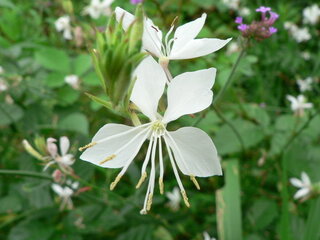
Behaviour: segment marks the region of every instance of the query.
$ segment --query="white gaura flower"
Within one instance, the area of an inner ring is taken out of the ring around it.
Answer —
[[[215,238],[211,238],[209,234],[207,233],[209,232],[204,232],[203,235],[203,239],[206,240],[217,240]]]
[[[91,0],[90,5],[86,6],[83,11],[83,14],[88,15],[92,18],[97,19],[102,15],[106,16],[110,16],[112,12],[111,5],[112,4],[114,0],[102,0],[104,1],[96,0]]]
[[[136,72],[137,79],[131,95],[131,101],[140,109],[143,114],[149,118],[150,122],[136,127],[132,127],[120,124],[105,124],[94,136],[91,143],[79,149],[80,150],[88,148],[79,158],[105,168],[122,168],[115,181],[110,184],[110,190],[114,189],[116,185],[124,174],[146,140],[149,140],[147,152],[141,170],[141,177],[138,183],[137,188],[142,184],[147,177],[147,166],[151,160],[150,176],[143,208],[140,214],[146,214],[151,207],[154,190],[156,174],[156,153],[158,147],[159,167],[159,182],[160,194],[164,192],[163,178],[164,174],[163,147],[167,149],[168,155],[185,204],[189,207],[188,198],[179,176],[178,167],[184,175],[189,175],[199,190],[199,185],[194,177],[206,177],[216,175],[222,175],[222,172],[216,149],[210,137],[202,130],[192,127],[184,127],[174,131],[167,131],[167,124],[184,115],[199,112],[211,105],[213,94],[211,90],[215,80],[216,69],[212,68],[193,72],[184,73],[173,78],[167,89],[167,108],[163,116],[157,112],[159,101],[164,92],[166,84],[166,76],[164,70],[152,57],[147,57],[139,66]]]
[[[63,37],[67,40],[71,40],[72,38],[72,31],[70,23],[70,17],[68,16],[63,16],[59,18],[55,21],[55,27],[58,32],[63,32]]]
[[[313,79],[310,77],[309,77],[304,80],[300,80],[302,79],[297,80],[297,83],[301,92],[309,91],[313,89],[312,88]]]
[[[157,26],[153,24],[152,20],[145,18],[144,25],[144,30],[142,39],[143,45],[143,49],[160,59],[160,62],[167,64],[169,60],[190,59],[206,55],[216,51],[225,46],[231,39],[224,40],[213,38],[209,38],[195,39],[203,27],[206,19],[207,14],[203,13],[201,17],[195,20],[178,27],[175,31],[173,38],[169,39],[172,32],[174,28],[173,24],[164,38],[161,30]],[[115,11],[118,22],[122,18],[123,18],[122,22],[124,30],[127,30],[134,21],[136,17],[121,8],[117,7]]]
[[[64,187],[60,185],[55,183],[51,185],[52,188],[55,193],[61,198],[60,209],[60,210],[67,209],[72,209],[73,207],[72,199],[71,198],[75,191],[79,186],[79,183],[77,182],[72,182],[69,180],[65,183],[67,183],[67,186],[64,186]]]
[[[176,187],[171,191],[173,192],[168,192],[167,191],[166,196],[169,200],[168,205],[173,211],[175,211],[179,210],[180,206],[181,198],[180,191],[178,187]]]
[[[232,43],[228,45],[227,50],[227,55],[230,55],[236,52],[239,52],[240,50],[240,46],[237,44],[239,43],[233,42]]]
[[[75,90],[79,89],[80,85],[80,81],[78,76],[76,75],[69,75],[65,77],[64,80],[64,81],[74,89],[77,89]]]
[[[75,161],[74,157],[72,154],[68,154],[69,146],[70,148],[70,143],[69,139],[65,136],[62,137],[61,136],[59,141],[60,149],[60,154],[58,154],[58,148],[56,144],[57,140],[53,138],[48,138],[47,141],[47,149],[50,154],[50,157],[52,160],[48,162],[44,168],[44,171],[51,165],[56,163],[60,167],[62,171],[69,173],[73,172],[71,167],[70,167]]]
[[[304,109],[309,109],[313,107],[313,105],[312,103],[308,103],[303,95],[299,95],[296,97],[289,95],[287,95],[287,99],[291,102],[291,107],[292,111],[294,111],[297,116],[302,116],[304,113]]]
[[[309,195],[312,189],[312,185],[309,176],[304,172],[302,172],[301,175],[301,180],[297,178],[291,178],[290,181],[290,183],[295,187],[300,189],[295,193],[294,198],[295,199],[299,199],[305,197]]]
[[[303,11],[303,22],[306,23],[311,23],[309,24],[315,25],[318,21],[320,17],[320,9],[318,5],[316,4],[311,5],[313,6],[306,7]]]

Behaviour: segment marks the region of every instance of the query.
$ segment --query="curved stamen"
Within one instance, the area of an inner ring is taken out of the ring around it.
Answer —
[[[181,181],[179,174],[177,170],[177,168],[172,154],[171,149],[165,137],[164,138],[164,139],[169,156],[170,161],[176,178],[178,185],[180,189],[181,194],[184,200],[185,205],[188,207],[190,207],[190,202],[189,204],[188,198],[186,194],[186,192]]]
[[[163,53],[162,48],[165,49],[165,48],[162,42],[162,39],[160,39],[157,33],[156,33],[155,34],[156,38],[157,38],[156,40],[161,44],[161,48],[159,50],[159,47],[154,38],[150,32],[149,30],[149,26],[152,26],[150,27],[156,30],[154,31],[158,32],[159,30],[155,27],[153,26],[149,23],[147,23],[147,19],[144,23],[144,24],[148,24],[149,25],[145,27],[146,32],[149,36],[152,41],[151,41],[155,47],[156,47],[159,52],[159,53]]]
[[[150,128],[149,130],[145,136],[140,142],[136,150],[132,155],[130,158],[131,159],[131,158],[133,159],[131,160],[127,161],[127,162],[120,172],[117,176],[114,182],[112,182],[110,186],[110,190],[113,190],[116,186],[119,181],[120,181],[122,176],[124,175],[131,163],[134,158],[134,157],[131,157],[134,156],[136,156],[138,152],[139,152],[142,145],[143,144],[150,133]]]
[[[152,133],[148,147],[146,156],[143,163],[141,171],[141,178],[139,180],[137,186],[136,184],[136,188],[139,188],[147,177],[146,168],[148,164],[150,157],[153,141],[153,138],[154,134]]]
[[[159,137],[159,161],[160,169],[159,180],[159,184],[160,194],[163,194],[164,192],[163,176],[164,174],[163,157],[162,148],[162,144],[161,137]]]
[[[157,138],[152,135],[152,136],[154,139],[151,156],[151,167],[150,176],[149,180],[148,187],[145,198],[144,202],[144,206],[142,210],[139,212],[142,214],[146,214],[148,210],[150,210],[152,202],[153,192],[154,188],[155,172],[155,154],[157,142]]]
[[[169,47],[168,43],[168,39],[174,28],[174,25],[172,25],[170,29],[166,35],[165,38],[165,45],[166,49],[165,47],[166,52],[166,56],[169,56],[169,50],[171,49],[168,49],[168,45]],[[171,38],[170,42],[172,40]]]

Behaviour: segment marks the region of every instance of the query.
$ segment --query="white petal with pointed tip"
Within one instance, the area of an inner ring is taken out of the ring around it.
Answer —
[[[290,182],[294,187],[301,188],[303,187],[303,184],[301,180],[296,178],[292,178],[291,177]]]
[[[61,196],[65,195],[64,194],[63,188],[59,185],[54,183],[55,184],[51,184],[53,185],[51,186],[53,190],[57,195]]]
[[[165,136],[166,139],[173,151],[176,163],[183,174],[187,175],[191,175],[201,177],[206,177],[216,175],[222,175],[221,167],[215,146],[211,139],[205,132],[200,129],[192,127],[185,127],[173,132],[169,132],[172,139],[166,135]],[[176,144],[171,140],[173,139]]]
[[[121,136],[110,139],[97,144],[90,148],[84,151],[80,158],[84,160],[105,168],[120,168],[124,166],[128,161],[132,161],[137,154],[146,138],[145,134],[142,134],[136,139],[131,143],[113,159],[102,164],[99,164],[105,159],[113,154],[119,149],[126,144],[131,140],[138,134],[145,130],[145,128],[136,128],[136,130],[125,134]],[[119,124],[106,124],[98,131],[92,140],[94,142],[114,135],[119,134],[134,128],[125,125]]]
[[[308,188],[302,188],[296,192],[294,196],[294,199],[298,199],[308,195],[310,191]]]
[[[144,115],[146,115],[151,120],[155,120],[157,115],[158,102],[162,95],[163,94],[166,82],[166,75],[163,70],[161,66],[151,57],[146,57],[148,58],[144,59],[138,67],[136,71],[137,80],[136,80],[131,96],[130,100],[137,105]]]
[[[182,25],[176,29],[174,36],[175,41],[172,47],[172,52],[177,52],[183,48],[187,43],[195,38],[199,33],[203,27],[207,16],[204,12],[201,17],[195,20]]]
[[[165,113],[163,121],[167,123],[176,119],[183,115],[195,113],[203,110],[209,106],[212,102],[213,93],[212,93],[211,89],[215,81],[216,71],[215,67],[209,69],[201,70],[193,72],[189,72],[179,75],[172,80],[169,84],[167,93],[168,99],[168,107]]]
[[[302,172],[301,175],[301,179],[304,185],[305,184],[307,186],[311,185],[311,182],[309,176],[304,172]]]
[[[147,18],[146,18],[144,22],[144,30],[142,38],[143,45],[143,49],[149,52],[158,57],[161,57],[162,55],[161,51],[162,39],[162,33],[160,29],[153,23],[153,21]]]
[[[70,146],[70,142],[68,138],[69,137],[64,136],[62,138],[61,136],[59,141],[61,154],[62,156],[66,155],[68,151]]]
[[[129,28],[130,25],[134,22],[135,18],[132,14],[119,7],[116,7],[115,12],[117,21],[120,22],[120,21],[122,17],[122,26],[125,31]]]
[[[224,40],[213,38],[204,38],[202,39],[195,39],[190,41],[183,46],[185,47],[180,47],[180,48],[176,50],[172,50],[170,55],[170,59],[174,60],[183,59],[190,59],[210,54],[220,49],[226,45],[231,39],[231,38]]]

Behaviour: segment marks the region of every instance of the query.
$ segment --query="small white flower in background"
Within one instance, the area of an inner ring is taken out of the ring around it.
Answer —
[[[0,92],[4,92],[4,91],[8,90],[8,86],[6,82],[3,78],[0,77]]]
[[[239,9],[239,14],[242,16],[246,16],[250,15],[251,11],[249,8],[245,7]]]
[[[51,185],[51,186],[53,190],[61,199],[60,210],[68,209],[72,209],[73,207],[72,199],[71,198],[75,191],[79,186],[79,183],[77,182],[72,182],[69,180],[66,182],[67,186],[62,186],[58,184],[55,183]]]
[[[301,55],[304,60],[310,60],[311,57],[310,52],[306,51],[302,51],[304,52],[301,52]]]
[[[209,234],[207,233],[209,232],[204,232],[203,235],[203,239],[206,240],[216,240],[216,238],[211,238]]]
[[[297,178],[290,178],[290,183],[295,187],[300,189],[295,193],[294,198],[295,199],[299,199],[308,196],[312,190],[312,185],[309,176],[304,172],[302,172],[301,175],[301,180]]]
[[[236,52],[239,52],[240,50],[240,48],[238,44],[239,43],[233,42],[229,44],[227,48],[227,54],[230,55]]]
[[[69,75],[65,77],[64,80],[67,84],[69,84],[72,88],[77,89],[79,89],[80,85],[80,81],[78,76],[76,75]]]
[[[4,73],[5,72],[2,66],[0,66],[0,75]]]
[[[320,17],[320,9],[318,5],[316,4],[311,5],[313,6],[306,7],[303,11],[303,22],[306,23],[311,23],[309,24],[315,25],[318,21]]]
[[[179,210],[180,206],[181,198],[180,191],[178,187],[176,187],[171,191],[173,192],[168,192],[167,191],[166,196],[169,200],[168,205],[171,209],[175,211]]]
[[[309,91],[313,89],[312,88],[313,79],[310,77],[309,77],[304,80],[300,80],[302,79],[297,80],[297,83],[301,92]]]
[[[234,10],[238,10],[239,8],[240,0],[222,0],[225,5],[229,8]]]
[[[308,103],[303,95],[300,95],[296,97],[289,95],[287,95],[287,99],[291,102],[291,107],[292,111],[294,111],[297,116],[303,116],[304,112],[304,109],[309,109],[313,107],[313,105],[312,103]]]
[[[301,42],[307,41],[311,39],[311,35],[308,29],[309,28],[303,27],[305,28],[299,28],[298,26],[291,22],[285,22],[284,24],[284,28],[287,29],[292,36],[296,41],[300,43]]]
[[[70,143],[69,139],[65,136],[62,137],[61,136],[59,141],[60,149],[60,156],[58,153],[58,148],[56,144],[57,140],[53,138],[48,138],[47,141],[47,149],[50,154],[52,160],[47,163],[43,170],[45,171],[47,168],[53,164],[57,163],[61,170],[68,173],[72,173],[72,168],[70,167],[75,161],[74,155],[66,153],[69,151]]]
[[[104,1],[96,0],[91,0],[90,5],[86,6],[83,11],[84,16],[85,15],[89,15],[92,18],[97,19],[102,15],[106,16],[110,16],[112,13],[111,4],[112,4],[114,0],[102,0]]]
[[[72,38],[72,31],[70,23],[70,17],[68,16],[63,16],[59,18],[55,21],[55,26],[57,31],[59,32],[63,32],[63,37],[68,40],[71,40]]]
[[[164,62],[164,64],[168,64],[169,59],[170,60],[191,59],[209,54],[218,50],[225,46],[231,39],[224,40],[213,38],[209,38],[195,39],[203,27],[207,16],[204,12],[201,17],[195,20],[180,26],[176,29],[173,38],[169,39],[174,28],[173,24],[163,40],[162,31],[157,26],[153,24],[152,20],[145,18],[144,25],[144,31],[142,40],[143,42],[143,49],[160,59],[160,62]],[[123,27],[126,31],[134,21],[134,16],[128,12],[118,7],[115,9],[116,17],[119,22],[123,15]]]
[[[222,172],[216,149],[210,137],[202,130],[192,127],[184,127],[174,131],[167,131],[167,124],[184,115],[192,114],[203,110],[211,105],[213,96],[211,89],[215,81],[216,69],[212,68],[193,72],[184,73],[173,78],[167,89],[167,109],[162,117],[157,111],[159,101],[165,90],[167,78],[163,68],[151,57],[147,57],[139,66],[136,71],[137,80],[134,86],[130,100],[138,107],[143,114],[149,118],[150,122],[136,127],[132,127],[120,124],[107,124],[98,130],[91,143],[78,150],[87,149],[79,158],[105,168],[123,168],[109,188],[113,190],[136,156],[145,141],[149,139],[147,153],[142,166],[140,179],[136,187],[139,188],[147,177],[147,166],[151,160],[150,176],[143,208],[140,214],[146,214],[151,208],[154,191],[156,174],[155,159],[158,146],[160,172],[159,181],[160,194],[164,193],[163,179],[164,173],[162,141],[164,141],[169,157],[180,191],[185,203],[189,207],[189,202],[178,172],[177,166],[184,175],[188,175],[199,190],[200,186],[194,177],[206,177],[216,175],[222,175]]]

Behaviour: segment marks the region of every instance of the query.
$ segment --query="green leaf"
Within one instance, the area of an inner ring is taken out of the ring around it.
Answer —
[[[66,75],[62,73],[57,72],[53,72],[49,74],[48,75],[46,79],[46,85],[51,88],[54,88],[63,86],[65,83],[64,79]]]
[[[90,68],[92,66],[91,59],[90,55],[84,54],[77,56],[75,60],[74,61],[74,66],[73,73],[79,76],[80,76],[87,72]]]
[[[85,93],[88,97],[97,103],[101,104],[102,105],[108,109],[113,110],[113,108],[112,103],[102,99],[91,94],[87,93]]]
[[[316,198],[318,199],[311,200],[311,206],[309,211],[308,218],[306,225],[305,234],[304,239],[309,240],[318,240],[320,237],[320,230],[319,226],[320,220],[320,197]]]
[[[41,222],[37,221],[26,220],[14,226],[10,231],[8,238],[8,240],[48,240],[55,230],[53,225],[45,224]]]
[[[278,215],[278,211],[276,202],[268,199],[259,199],[253,203],[253,205],[249,211],[248,217],[249,217],[251,223],[256,230],[261,230],[268,226],[277,216]]]
[[[237,136],[228,124],[224,124],[218,131],[214,137],[214,141],[216,145],[220,155],[235,153],[241,151],[241,145],[239,140]],[[246,148],[252,147],[256,145],[264,139],[264,133],[260,127],[248,121],[240,119],[230,121],[237,130],[240,136],[241,137]]]
[[[6,125],[10,124],[19,120],[23,117],[24,113],[22,109],[18,106],[14,104],[0,103],[0,125]]]
[[[261,107],[257,105],[249,104],[247,104],[243,106],[246,112],[250,118],[254,120],[258,123],[263,126],[268,126],[270,123],[270,119],[269,115],[268,115],[266,110]]]
[[[19,198],[13,195],[9,195],[9,196],[2,197],[0,200],[0,214],[2,214],[12,212],[16,212],[21,210],[22,208],[22,204]]]
[[[51,48],[47,47],[41,49],[35,53],[35,59],[40,65],[49,70],[58,71],[62,73],[69,74],[71,69],[70,68],[70,60],[66,52],[55,48]]]
[[[82,81],[84,85],[91,86],[100,86],[101,84],[100,80],[99,79],[99,78],[95,72],[91,72],[87,74],[86,73],[84,77],[82,77]]]
[[[67,115],[67,116],[59,121],[58,126],[60,129],[65,130],[73,131],[81,133],[85,135],[88,135],[89,129],[89,125],[86,116],[81,113],[74,113]]]
[[[61,88],[60,87],[57,93],[57,96],[59,105],[63,106],[67,106],[73,104],[78,99],[80,95],[79,91],[75,90],[69,86],[65,86]]]
[[[153,227],[150,225],[145,224],[137,227],[134,227],[126,230],[126,232],[118,236],[117,240],[148,240],[152,239],[152,233]]]
[[[238,160],[232,159],[224,161],[225,177],[225,186],[221,189],[216,191],[217,216],[218,226],[218,234],[220,240],[230,240],[228,239],[237,240],[242,240],[242,225],[241,208],[240,189],[239,166]]]

